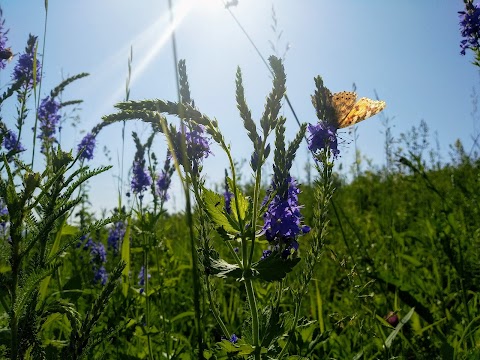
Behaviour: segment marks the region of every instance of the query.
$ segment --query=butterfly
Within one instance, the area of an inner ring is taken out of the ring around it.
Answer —
[[[335,120],[338,128],[344,128],[355,124],[375,115],[384,109],[387,104],[383,101],[374,100],[364,97],[360,98],[357,102],[357,96],[355,92],[342,91],[344,92],[335,93],[330,97],[331,104],[335,111]]]

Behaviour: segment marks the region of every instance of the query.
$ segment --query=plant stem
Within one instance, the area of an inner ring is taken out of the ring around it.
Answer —
[[[255,360],[261,360],[260,354],[261,348],[259,342],[259,330],[258,313],[256,301],[252,283],[251,279],[248,278],[244,280],[245,284],[245,288],[247,292],[247,297],[250,309],[251,310],[252,322],[253,343],[255,350],[254,354],[255,356]]]

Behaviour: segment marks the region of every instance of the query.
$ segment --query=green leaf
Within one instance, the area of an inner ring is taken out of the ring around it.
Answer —
[[[244,220],[248,218],[248,214],[249,210],[252,205],[250,198],[243,195],[239,188],[234,186],[234,182],[229,178],[227,178],[228,184],[229,184],[230,192],[233,194],[237,193],[238,207],[238,213],[237,210],[236,200],[233,195],[231,202],[232,217],[237,221],[240,219]]]
[[[239,225],[231,216],[227,217],[225,210],[225,201],[223,196],[216,193],[208,189],[204,188],[203,191],[204,200],[207,212],[211,220],[216,226],[218,228],[228,233],[233,235],[237,234],[240,230]],[[232,209],[233,207],[233,200],[232,202]]]
[[[63,216],[61,220],[61,226],[59,230],[56,234],[54,242],[50,250],[49,259],[57,252],[59,248],[62,235],[71,230],[66,227],[73,228],[73,233],[75,234],[77,230],[75,227],[65,224],[66,216]],[[51,279],[51,275],[49,275],[44,279],[43,279],[40,285],[39,292],[39,302],[43,301],[46,297],[47,290]]]
[[[254,271],[254,278],[259,278],[266,281],[279,281],[286,277],[287,273],[291,272],[296,264],[300,262],[300,257],[294,258],[283,259],[279,253],[274,253],[269,256],[265,259],[259,261],[253,264],[252,267]]]
[[[218,277],[225,278],[229,277],[239,279],[243,276],[243,270],[239,266],[235,264],[231,264],[222,259],[216,259],[210,258],[210,267],[212,274]]]

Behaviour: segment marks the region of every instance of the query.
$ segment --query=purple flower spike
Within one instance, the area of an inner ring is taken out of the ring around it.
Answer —
[[[99,282],[103,285],[105,285],[108,279],[108,274],[104,266],[102,266],[95,271],[94,280],[95,283],[99,283]]]
[[[92,160],[93,158],[93,154],[96,144],[96,140],[94,135],[90,133],[88,133],[82,140],[78,146],[77,151],[79,152],[83,151],[80,156],[82,158],[88,160]]]
[[[336,133],[337,129],[332,125],[330,125],[325,122],[321,122],[315,125],[308,124],[308,130],[310,134],[308,141],[308,147],[313,153],[326,149],[328,146],[336,158],[339,155],[340,151],[338,150],[337,137]]]
[[[5,135],[3,141],[3,145],[7,151],[11,151],[20,152],[25,151],[25,149],[21,143],[20,143],[16,134],[16,133],[11,130],[8,130]]]
[[[38,118],[40,122],[40,133],[37,137],[42,140],[42,152],[44,153],[47,148],[56,141],[55,134],[60,121],[61,116],[58,113],[60,109],[60,104],[53,98],[49,96],[43,99],[38,109]]]
[[[464,39],[460,43],[461,51],[461,55],[466,55],[466,49],[476,50],[480,48],[480,8],[479,4],[473,4],[473,0],[466,3],[466,7],[465,11],[461,11],[457,13],[459,13],[461,34]]]
[[[133,165],[133,177],[131,183],[131,187],[132,191],[136,194],[140,194],[144,191],[150,186],[152,181],[150,176],[145,170],[144,161],[135,161]]]
[[[121,221],[117,221],[119,222],[114,223],[113,227],[109,229],[109,235],[107,241],[109,249],[113,249],[114,253],[114,254],[118,254],[119,246],[123,239],[126,231],[125,223]]]
[[[13,72],[12,77],[15,82],[25,78],[27,82],[27,86],[30,88],[33,87],[34,80],[33,75],[34,54],[37,41],[37,37],[30,35],[28,42],[27,51],[19,56]],[[41,64],[38,57],[35,58],[37,68],[36,71],[36,80],[37,84],[40,80]]]

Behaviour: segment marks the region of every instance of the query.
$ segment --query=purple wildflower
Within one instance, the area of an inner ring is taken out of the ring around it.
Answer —
[[[92,262],[97,263],[104,263],[107,261],[106,254],[105,246],[101,242],[97,242],[90,250],[91,250],[91,254]]]
[[[43,99],[39,107],[37,112],[40,123],[40,133],[37,137],[42,140],[42,153],[52,144],[56,141],[55,137],[56,129],[59,123],[61,117],[58,113],[60,108],[60,104],[53,98],[49,96]]]
[[[7,151],[11,151],[20,152],[25,151],[25,149],[21,143],[19,141],[17,136],[15,132],[11,130],[7,130],[7,131],[4,136],[3,141],[3,145]]]
[[[119,246],[121,243],[124,237],[126,231],[125,224],[125,223],[121,221],[117,221],[119,222],[114,223],[113,227],[109,229],[109,235],[107,240],[108,246],[109,248],[113,249],[115,255],[116,254],[118,253]]]
[[[465,11],[458,12],[459,14],[461,30],[461,34],[464,39],[460,43],[461,50],[461,54],[465,55],[467,49],[469,48],[473,50],[476,50],[480,48],[480,7],[478,3],[474,5],[472,0],[465,3],[466,7]]]
[[[89,238],[82,249],[86,250],[90,249],[90,263],[92,264],[92,268],[94,273],[94,284],[99,282],[103,285],[105,285],[108,278],[108,275],[104,266],[107,260],[106,253],[104,245],[100,242],[97,243],[92,240],[92,238]]]
[[[147,187],[151,185],[151,178],[149,174],[145,171],[144,160],[135,160],[133,166],[132,173],[133,171],[133,177],[131,183],[131,187],[132,191],[136,194],[141,193],[147,189]]]
[[[315,125],[308,124],[308,129],[310,133],[308,140],[308,148],[314,153],[318,151],[326,149],[328,147],[336,158],[339,155],[340,151],[338,150],[337,137],[336,133],[337,129],[332,125],[330,125],[325,122],[321,122]]]
[[[300,211],[301,207],[298,203],[298,195],[300,191],[295,180],[291,176],[288,179],[288,189],[285,198],[278,194],[272,199],[264,216],[264,224],[262,231],[271,245],[278,246],[278,250],[282,250],[282,257],[286,258],[292,252],[298,250],[298,243],[296,240],[299,235],[309,232],[310,228],[301,224],[302,218]],[[262,258],[266,258],[270,253],[264,252]]]
[[[34,82],[33,75],[34,54],[37,41],[37,37],[30,35],[28,42],[27,48],[25,53],[20,55],[17,62],[12,75],[14,81],[18,81],[23,78],[27,79],[27,86],[32,87]],[[36,61],[37,70],[36,68],[36,80],[37,84],[40,80],[41,64],[37,56]]]
[[[260,260],[264,260],[265,259],[272,254],[272,250],[266,249],[268,250],[264,250],[262,254],[262,258],[261,256]]]
[[[79,153],[83,151],[79,157],[88,160],[92,160],[93,158],[93,153],[95,148],[96,142],[95,136],[93,134],[89,133],[83,138],[78,146],[77,150]]]
[[[156,183],[156,193],[160,198],[162,202],[165,202],[169,199],[168,190],[171,184],[171,181],[174,170],[175,170],[171,163],[171,153],[167,152],[166,158],[162,172],[158,176]]]
[[[181,164],[185,164],[185,160],[183,156],[183,150],[186,150],[187,159],[190,163],[193,173],[198,174],[202,159],[207,158],[211,153],[210,148],[210,144],[208,140],[204,135],[204,126],[200,125],[194,125],[191,130],[185,130],[185,138],[186,144],[185,144],[183,135],[181,131],[177,132],[173,142],[176,158]]]
[[[3,13],[1,9],[0,10],[0,52],[4,53],[11,52],[6,46],[7,46],[7,40],[8,40],[7,36],[6,36],[9,30],[4,28],[5,24],[5,20],[3,18]],[[0,58],[0,69],[4,69],[6,65],[7,61],[8,60],[3,58]]]
[[[238,337],[234,334],[232,334],[229,340],[230,342],[234,344],[237,343],[238,339]]]
[[[99,283],[99,282],[103,285],[105,285],[108,279],[108,274],[104,266],[103,265],[97,269],[96,270],[94,276],[94,283]]]

